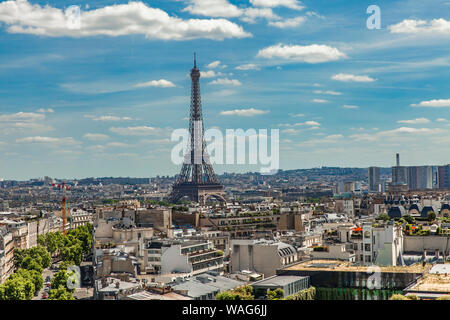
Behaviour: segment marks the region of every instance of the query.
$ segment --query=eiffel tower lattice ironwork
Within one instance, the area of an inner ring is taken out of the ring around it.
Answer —
[[[205,203],[208,197],[213,197],[221,201],[226,202],[226,196],[223,187],[217,178],[209,159],[209,156],[206,151],[206,145],[203,132],[203,121],[200,88],[200,71],[197,67],[196,62],[196,56],[194,52],[194,66],[191,70],[190,76],[192,81],[191,88],[191,95],[190,114],[188,150],[185,155],[180,175],[173,186],[169,199],[172,202],[176,202],[182,198],[186,197],[193,201],[200,203]]]

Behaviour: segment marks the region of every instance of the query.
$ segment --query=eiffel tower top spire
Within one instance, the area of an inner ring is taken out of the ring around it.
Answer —
[[[194,52],[194,68],[196,68],[196,52]]]

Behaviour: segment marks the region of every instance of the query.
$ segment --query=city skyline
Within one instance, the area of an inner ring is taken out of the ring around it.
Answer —
[[[2,87],[0,119],[0,177],[6,179],[27,179],[45,176],[74,178],[112,176],[146,177],[177,174],[181,168],[170,162],[170,152],[175,143],[170,141],[171,131],[188,126],[190,85],[188,72],[192,65],[192,52],[197,51],[204,109],[205,127],[224,129],[253,128],[280,129],[280,169],[284,170],[330,166],[367,168],[371,166],[390,167],[395,165],[394,153],[400,152],[403,166],[422,165],[444,165],[450,162],[450,153],[441,146],[449,141],[450,103],[448,77],[450,22],[449,1],[432,1],[428,3],[379,1],[382,29],[369,30],[366,26],[368,2],[349,1],[330,4],[324,1],[217,1],[206,7],[205,1],[99,2],[81,4],[81,29],[69,29],[61,19],[66,8],[73,4],[68,1],[52,2],[46,7],[44,1],[22,1],[0,2],[2,63],[0,77]],[[214,165],[216,173],[258,171],[258,166],[232,165]],[[131,18],[111,22],[109,35],[99,26],[109,20],[105,6]],[[14,4],[28,15],[11,16]],[[50,28],[41,16],[45,13],[56,23]],[[145,19],[135,19],[138,11],[144,12]]]

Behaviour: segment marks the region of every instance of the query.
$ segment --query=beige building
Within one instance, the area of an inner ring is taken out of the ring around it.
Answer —
[[[355,254],[353,250],[347,250],[346,244],[342,243],[335,243],[337,244],[332,244],[325,246],[323,251],[315,251],[314,249],[311,253],[311,259],[329,259],[347,261],[351,262],[355,262]]]
[[[215,248],[212,242],[208,240],[185,240],[185,241],[165,239],[153,239],[147,241],[145,249],[143,261],[141,267],[141,271],[152,274],[160,274],[164,275],[176,273],[181,274],[196,275],[208,271],[216,271],[221,274],[224,268],[223,257],[223,252]]]
[[[13,234],[4,227],[0,227],[0,283],[3,283],[14,271],[14,243]]]
[[[74,229],[80,226],[83,226],[93,222],[93,214],[81,209],[77,208],[72,208],[69,212],[70,225],[71,229]]]
[[[298,254],[295,248],[287,243],[263,240],[231,240],[230,246],[231,250],[231,255],[230,272],[233,273],[243,270],[248,270],[263,274],[267,277],[275,275],[278,268],[297,262],[299,258]]]

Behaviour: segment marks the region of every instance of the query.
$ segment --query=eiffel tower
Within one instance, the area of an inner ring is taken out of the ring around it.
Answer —
[[[174,203],[184,197],[188,198],[192,201],[199,203],[204,204],[209,197],[213,197],[220,201],[226,202],[226,195],[223,187],[216,177],[212,166],[209,160],[209,156],[206,151],[206,146],[203,131],[203,121],[200,90],[200,71],[196,65],[196,55],[194,52],[194,66],[191,70],[190,76],[192,81],[191,86],[191,98],[190,113],[188,150],[184,157],[184,161],[182,167],[181,172],[177,180],[172,187],[171,193],[169,196],[169,200]]]

